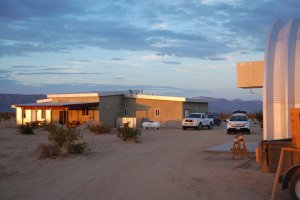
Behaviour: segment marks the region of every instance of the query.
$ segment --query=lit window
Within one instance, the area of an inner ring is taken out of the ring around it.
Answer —
[[[128,116],[129,115],[128,112],[129,114],[128,108],[125,108],[124,111],[124,116]]]
[[[155,116],[158,117],[160,116],[160,112],[159,108],[156,108],[155,111]]]

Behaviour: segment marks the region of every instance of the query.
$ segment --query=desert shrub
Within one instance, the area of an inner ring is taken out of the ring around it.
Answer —
[[[124,127],[125,128],[119,127],[118,130],[118,134],[117,136],[125,141],[128,139],[134,139],[136,140],[138,136],[142,135],[141,134],[141,130],[136,128]]]
[[[88,125],[88,129],[92,132],[96,133],[97,134],[101,134],[110,133],[110,128],[108,126],[100,124],[90,124],[92,125]]]
[[[10,113],[0,113],[0,121],[3,120],[3,121],[8,120],[10,120],[12,116],[12,114]]]
[[[78,140],[80,136],[80,132],[73,128],[69,128],[57,127],[56,125],[56,128],[54,127],[49,131],[48,140],[56,143],[61,149],[65,144],[69,144],[76,140]]]
[[[39,143],[37,149],[38,147],[39,155],[39,159],[55,158],[59,156],[60,154],[60,149],[58,145],[54,143]]]
[[[51,143],[49,144],[51,144],[58,147],[59,151],[59,155],[74,154],[81,154],[86,152],[87,150],[87,144],[84,142],[79,141],[80,137],[80,132],[74,128],[69,128],[59,127],[54,124],[48,124],[43,128],[49,132],[48,139]],[[42,147],[46,149],[44,154],[46,154],[47,156],[47,147]],[[49,152],[48,154],[51,155]]]
[[[263,115],[262,111],[257,112],[255,114],[255,118],[260,122],[264,121],[263,120]]]
[[[43,129],[49,132],[56,131],[57,127],[56,125],[52,123],[47,123],[49,124],[45,124],[43,127]]]
[[[260,123],[262,127],[263,125],[263,112],[261,111],[255,113],[255,117]]]
[[[34,134],[33,130],[33,126],[32,128],[29,124],[25,125],[22,125],[18,126],[18,132],[23,135],[30,135]]]
[[[82,154],[86,152],[87,150],[87,144],[84,142],[73,142],[75,143],[70,143],[68,147],[68,152],[72,154]]]

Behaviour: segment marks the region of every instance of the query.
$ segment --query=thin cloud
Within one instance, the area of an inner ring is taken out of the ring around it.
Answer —
[[[15,75],[89,75],[93,74],[91,75],[96,74],[106,74],[104,73],[100,73],[92,72],[94,73],[86,72],[34,72],[32,73],[28,72],[28,73],[26,72],[24,73],[18,73]]]
[[[126,59],[120,58],[111,58],[111,60],[117,61],[121,61]]]
[[[127,78],[123,77],[117,77],[114,79],[121,80],[125,80]]]
[[[210,60],[215,61],[226,60],[226,58],[216,57],[212,58],[207,58]]]
[[[161,63],[172,65],[180,65],[183,63],[176,61],[164,61]]]

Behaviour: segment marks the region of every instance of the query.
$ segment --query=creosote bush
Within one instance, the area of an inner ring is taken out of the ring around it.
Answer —
[[[80,135],[80,132],[73,128],[69,128],[58,127],[54,128],[50,131],[49,130],[48,140],[51,141],[55,142],[61,149],[65,144],[69,144],[76,140],[78,140]]]
[[[52,123],[47,123],[49,124],[45,124],[43,127],[43,129],[47,131],[48,132],[56,131],[57,127],[56,125]]]
[[[255,118],[260,122],[261,126],[263,126],[263,113],[261,110],[260,112],[256,112],[255,114]]]
[[[54,158],[58,157],[60,154],[60,149],[58,145],[54,143],[41,143],[39,144],[38,145],[38,151],[40,152],[39,159]]]
[[[7,113],[0,113],[0,121],[4,121],[9,120],[14,116],[14,113],[10,113],[6,112]]]
[[[87,144],[84,142],[77,142],[73,143],[70,143],[68,147],[68,152],[72,154],[81,154],[85,153],[87,148]]]
[[[88,124],[88,129],[92,132],[96,133],[97,134],[101,134],[110,133],[110,128],[108,126],[100,124],[90,124],[89,126]]]
[[[137,137],[141,135],[141,130],[136,128],[124,127],[120,127],[118,128],[118,132],[117,136],[125,141],[129,139],[133,139],[137,142],[138,142]]]
[[[87,145],[85,142],[80,141],[80,132],[74,128],[71,128],[59,127],[53,124],[48,124],[43,128],[49,132],[48,139],[51,142],[47,144],[43,144],[38,146],[38,150],[40,151],[40,158],[55,158],[55,157],[64,155],[69,154],[80,154],[84,153],[88,150]],[[58,148],[58,152],[57,154],[57,150]]]
[[[23,135],[30,135],[34,134],[33,129],[33,127],[28,124],[26,125],[22,125],[18,126],[18,132]]]

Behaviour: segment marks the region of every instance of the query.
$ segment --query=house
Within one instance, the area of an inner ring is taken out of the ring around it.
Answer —
[[[208,102],[200,99],[194,98],[163,96],[150,95],[141,93],[139,90],[134,91],[130,90],[129,91],[107,92],[76,93],[56,94],[48,94],[46,99],[37,100],[37,103],[21,104],[14,105],[11,107],[16,108],[16,124],[23,124],[44,121],[62,124],[66,124],[74,122],[78,122],[81,124],[90,120],[102,123],[112,127],[117,127],[117,118],[133,118],[137,127],[141,127],[142,121],[156,121],[160,122],[162,127],[178,128],[181,127],[181,119],[192,112],[208,112]]]

